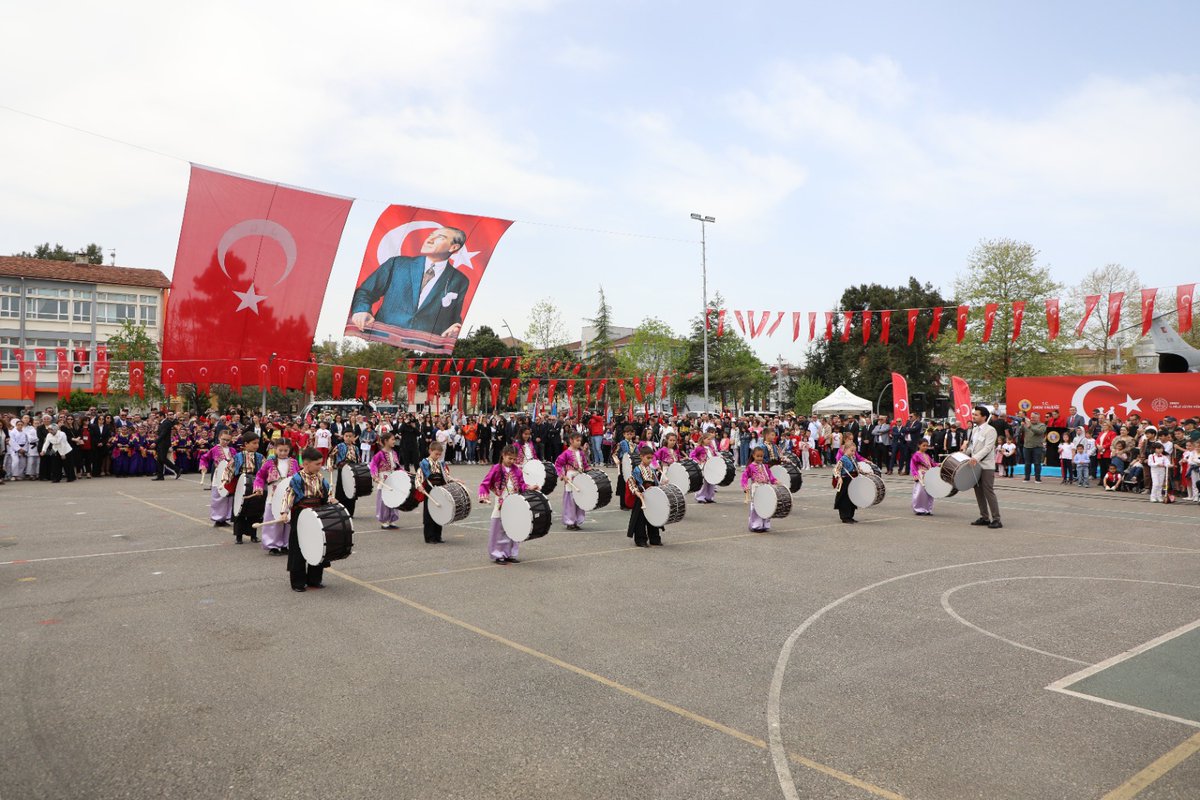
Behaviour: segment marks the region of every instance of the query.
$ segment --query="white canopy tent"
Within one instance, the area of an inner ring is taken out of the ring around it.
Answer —
[[[813,404],[811,414],[816,415],[872,413],[873,408],[871,402],[855,395],[840,384],[832,393],[825,398]]]

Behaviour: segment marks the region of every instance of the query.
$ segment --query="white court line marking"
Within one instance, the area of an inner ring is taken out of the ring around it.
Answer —
[[[800,800],[782,739],[781,722],[781,698],[783,681],[790,656],[798,639],[813,625],[829,612],[850,601],[877,588],[914,577],[944,571],[969,567],[1039,559],[1073,557],[1142,556],[1176,555],[1176,552],[1148,551],[1110,551],[1036,555],[1003,558],[941,566],[912,572],[879,581],[842,596],[823,607],[809,617],[789,635],[782,648],[775,668],[770,686],[767,709],[768,727],[768,744],[782,792],[787,800]]]
[[[79,555],[47,557],[0,562],[0,566],[17,565],[64,560],[83,559],[110,556],[127,555],[192,549],[225,546],[226,542],[194,545],[143,549],[107,552]]]
[[[1121,511],[1121,513],[1137,516],[1129,517],[1118,517],[1113,514],[1094,514],[1077,511],[1064,511],[1028,503],[1006,502],[1003,507],[1048,514],[1061,515],[1068,515],[1074,517],[1087,517],[1104,519],[1108,520],[1119,519],[1132,522],[1142,522],[1190,527],[1195,525],[1195,522],[1181,521],[1174,521],[1164,518],[1165,515],[1133,511]],[[943,498],[943,502],[953,505],[962,505],[970,507],[974,505],[969,499],[958,500]]]
[[[1196,620],[1131,649],[1060,679],[1045,687],[1048,690],[1121,709],[1127,710],[1193,727],[1200,728],[1200,721],[1183,718],[1071,690],[1067,687],[1122,662],[1156,647],[1200,627],[1200,620]]]
[[[958,614],[949,602],[951,596],[962,589],[986,584],[1022,580],[1081,580],[1138,583],[1196,589],[1200,589],[1200,585],[1185,584],[1136,579],[1076,576],[1019,576],[1015,577],[990,579],[963,584],[947,590],[941,595],[941,604],[946,613],[965,626],[982,634],[1021,649],[1073,663],[1089,666],[1091,662],[1081,660],[1042,650],[1007,638],[974,624]]]

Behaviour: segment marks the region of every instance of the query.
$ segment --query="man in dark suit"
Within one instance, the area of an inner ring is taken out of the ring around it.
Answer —
[[[165,410],[163,418],[158,425],[156,433],[156,474],[153,480],[158,481],[164,480],[164,471],[171,444],[171,439],[175,424],[175,413],[171,410]],[[179,472],[174,470],[175,478],[179,478]]]
[[[103,414],[97,414],[95,418],[88,426],[89,439],[91,443],[91,448],[89,452],[91,462],[89,465],[92,477],[100,477],[105,457],[108,452],[112,435],[112,426],[105,423]]]
[[[1086,420],[1077,410],[1075,406],[1070,406],[1065,424],[1074,434],[1075,429],[1086,424]]]
[[[448,262],[452,255],[462,249],[465,243],[465,233],[457,228],[445,227],[433,231],[425,241],[418,256],[412,257],[398,255],[388,259],[366,278],[353,294],[351,309],[351,323],[365,331],[376,321],[385,325],[417,330],[441,336],[455,336],[462,325],[464,300],[470,285],[469,278]],[[377,314],[371,314],[372,305],[382,300]]]

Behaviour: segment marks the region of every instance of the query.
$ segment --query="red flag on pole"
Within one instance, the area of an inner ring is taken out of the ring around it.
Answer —
[[[745,335],[747,331],[745,321],[743,314],[741,310],[735,310],[734,312],[737,323],[739,328]]]
[[[893,371],[892,376],[893,402],[893,415],[896,422],[900,424],[906,423],[910,418],[909,397],[906,378],[902,375]]]
[[[956,313],[956,339],[957,343],[961,343],[964,338],[969,315],[969,305],[958,305]]]
[[[533,378],[530,382],[527,394],[527,403],[533,403],[537,395],[540,384],[540,380],[537,378]]]
[[[22,399],[28,398],[32,401],[36,400],[36,378],[37,368],[36,361],[26,361],[23,352],[17,351],[16,357],[19,373],[19,382],[20,394]]]
[[[508,405],[511,407],[516,405],[519,389],[519,379],[511,379],[508,397]]]
[[[556,402],[558,379],[552,379],[548,381],[547,402],[548,404],[552,404]]]
[[[777,312],[777,316],[775,320],[767,331],[766,335],[769,337],[773,336],[780,325],[785,313],[781,311]],[[764,314],[769,314],[769,312],[764,312]]]
[[[716,335],[718,338],[723,335],[725,322],[726,310],[722,309],[717,312],[718,317],[718,321]]]
[[[489,381],[490,387],[491,403],[491,407],[494,412],[497,408],[499,403],[500,381],[496,379],[492,379]]]
[[[995,317],[998,310],[998,303],[987,303],[985,306],[985,324],[982,341],[986,343],[989,342],[993,331]]]
[[[970,426],[972,406],[970,389],[966,381],[958,376],[952,376],[952,387],[955,406],[955,413],[956,421],[959,427],[965,429]]]
[[[106,396],[108,392],[108,379],[110,366],[107,360],[100,360],[98,358],[93,370],[93,392],[100,395]]]
[[[144,361],[130,361],[128,364],[129,392],[131,396],[137,396],[144,399],[145,393],[145,368]]]
[[[802,312],[792,312],[793,342],[799,341],[800,331]]]
[[[668,382],[670,378],[670,375],[664,374],[661,383],[661,398],[665,400],[668,396]]]
[[[391,371],[385,371],[383,374],[381,388],[381,399],[389,401],[394,400],[395,388],[395,374]]]
[[[461,386],[459,375],[455,375],[450,378],[449,383],[450,407],[453,409],[457,409],[461,410],[461,394],[460,390]]]
[[[808,312],[809,331],[808,340],[812,342],[815,338],[815,329],[817,316],[817,312]]]
[[[1025,301],[1016,301],[1012,303],[1013,319],[1012,341],[1016,342],[1020,334],[1026,305]]]
[[[890,325],[892,310],[885,310],[881,312],[881,319],[880,340],[886,347],[890,342]]]
[[[62,399],[69,397],[72,389],[73,374],[71,365],[68,359],[68,350],[64,347],[56,349],[56,355],[58,382],[58,396]]]
[[[656,375],[652,373],[645,378],[645,390],[646,394],[651,396],[654,394],[654,390],[656,379]]]
[[[342,396],[342,392],[344,377],[344,367],[335,365],[332,369],[332,397],[339,400]]]
[[[503,364],[503,368],[507,370],[511,368],[512,363],[513,359],[510,357],[504,359]]]
[[[481,379],[478,377],[472,377],[470,380],[470,406],[474,409],[478,410],[479,403],[480,383]]]
[[[47,350],[44,348],[36,348],[34,351],[36,364],[38,368],[47,368]]]
[[[588,379],[584,381],[584,392],[583,401],[585,404],[591,402],[591,397],[593,380]]]
[[[357,371],[355,397],[361,400],[366,401],[368,397],[369,378],[370,374],[369,370],[361,369]]]
[[[915,334],[917,318],[919,313],[919,309],[908,309],[907,311],[908,331],[907,342],[910,347],[913,343]]]
[[[1189,332],[1192,328],[1193,308],[1193,297],[1196,283],[1177,286],[1177,297],[1178,329],[1181,334]]]
[[[1059,333],[1060,325],[1060,318],[1059,299],[1053,298],[1045,301],[1047,320],[1048,340],[1051,341],[1055,340]]]
[[[574,402],[573,398],[575,381],[570,379],[566,381],[566,395],[568,408],[569,407],[573,406]]]
[[[217,353],[231,358],[265,356],[274,351],[280,359],[302,361],[308,357],[334,259],[352,200],[192,166],[168,307],[164,315],[163,359],[183,361],[208,358]],[[290,335],[266,338],[257,333],[285,329]],[[221,325],[211,325],[213,317],[221,318]]]
[[[868,344],[869,342],[871,331],[873,313],[868,310],[861,311],[862,327],[862,336],[864,345]]]
[[[432,408],[436,414],[440,409],[440,402],[439,381],[438,376],[434,375],[427,378],[427,385],[426,389],[428,406]]]
[[[83,365],[87,363],[89,359],[88,349],[85,347],[77,346],[74,351],[74,362],[80,365]]]
[[[1077,338],[1082,336],[1084,329],[1099,301],[1101,295],[1085,295],[1085,307],[1083,315],[1077,326],[1076,333]]]
[[[1140,336],[1146,336],[1149,332],[1152,325],[1157,288],[1141,289],[1142,332]]]
[[[941,306],[933,307],[933,314],[932,323],[928,332],[927,338],[930,340],[936,341],[941,327],[941,320],[943,309]]]
[[[466,369],[469,372],[475,369],[476,363],[478,359],[472,358],[467,362]]]
[[[626,405],[626,400],[625,381],[622,379],[617,379],[619,394],[619,401],[622,406]]]
[[[641,385],[640,377],[632,377],[632,383],[635,397],[638,403],[643,402],[643,391]]]
[[[179,370],[175,362],[167,362],[162,362],[161,379],[164,389],[165,394],[169,397],[176,394]]]
[[[285,393],[291,382],[290,373],[291,373],[290,366],[287,362],[280,361],[275,364],[276,375],[275,386],[280,393]]]
[[[849,340],[854,311],[843,311],[843,327],[841,335],[841,342],[848,342]]]
[[[1120,323],[1121,309],[1125,294],[1124,292],[1111,292],[1108,297],[1108,336],[1115,336]]]
[[[241,393],[243,384],[242,367],[241,361],[235,360],[228,365],[227,376],[227,382],[231,389],[235,393]]]
[[[597,402],[605,402],[607,407],[606,387],[607,383],[607,379],[602,379],[598,385],[596,395]]]
[[[417,393],[417,377],[415,373],[409,373],[406,377],[406,405],[415,406]]]
[[[305,365],[304,390],[310,394],[315,394],[317,386],[318,365],[315,361],[311,361]]]

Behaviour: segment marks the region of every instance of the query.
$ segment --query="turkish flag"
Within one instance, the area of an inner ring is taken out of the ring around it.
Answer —
[[[535,378],[530,381],[527,394],[527,403],[532,403],[536,399],[540,383],[539,379]]]
[[[470,380],[470,406],[477,410],[479,405],[480,382],[482,378],[476,377],[472,377]]]
[[[491,406],[492,411],[496,410],[499,404],[500,381],[493,378],[490,382]]]
[[[257,370],[257,385],[264,389],[269,389],[271,385],[271,373],[270,369],[271,365],[269,359],[261,358],[257,360],[256,368]]]
[[[742,311],[735,309],[734,314],[739,328],[745,335],[747,331],[745,322]],[[751,320],[751,326],[753,323]]]
[[[145,393],[145,366],[144,361],[128,361],[129,392],[131,396],[137,396],[144,399]]]
[[[193,165],[169,298],[164,318],[163,359],[181,361],[211,358],[214,353],[232,358],[267,357],[274,351],[279,359],[303,361],[308,358],[332,265],[352,200],[294,188]]]
[[[1051,341],[1055,340],[1059,333],[1060,325],[1060,304],[1058,298],[1053,298],[1045,300],[1047,318],[1048,340]]]
[[[449,383],[450,407],[453,409],[461,409],[460,392],[460,377],[456,375],[450,378]]]
[[[598,385],[596,395],[597,402],[604,401],[607,405],[606,391],[607,379],[602,379]]]
[[[892,310],[885,310],[881,312],[881,319],[880,340],[886,347],[890,342],[890,325]]]
[[[861,312],[862,322],[862,336],[864,345],[868,344],[870,337],[872,322],[872,312],[865,310]]]
[[[558,380],[548,380],[547,402],[552,404],[556,401]]]
[[[670,378],[670,375],[664,375],[661,382],[661,392],[660,397],[665,400],[668,396],[668,382]]]
[[[834,312],[828,311],[824,312],[825,320],[825,341],[831,341],[833,336],[833,326]]]
[[[592,387],[593,381],[589,379],[584,381],[584,392],[583,401],[585,404],[591,402]]]
[[[896,422],[902,424],[908,422],[910,415],[909,396],[906,378],[900,374],[893,371],[892,376],[893,402],[893,415]]]
[[[1089,295],[1085,297],[1085,307],[1083,315],[1077,326],[1076,333],[1077,338],[1082,337],[1086,324],[1099,302],[1100,295]]]
[[[785,312],[778,312],[775,320],[765,334],[769,337],[772,337],[780,325],[784,317]],[[769,314],[769,312],[764,312],[764,314]]]
[[[622,379],[617,379],[619,394],[619,400],[621,405],[624,406],[626,404],[626,400],[625,381]]]
[[[1196,284],[1181,285],[1177,286],[1177,295],[1178,329],[1180,333],[1186,333],[1190,331],[1192,327],[1193,297]]]
[[[468,362],[466,366],[466,371],[470,371],[474,370],[477,360],[476,358],[471,358]]]
[[[955,407],[955,415],[958,426],[963,429],[968,428],[972,420],[972,404],[969,386],[965,380],[957,376],[952,376],[952,388]]]
[[[808,312],[809,331],[808,340],[811,341],[815,339],[815,331],[817,315],[817,312]]]
[[[1141,289],[1142,330],[1141,335],[1146,336],[1149,332],[1152,325],[1157,288]]]
[[[108,362],[107,344],[97,344],[96,349],[97,353],[96,357],[98,362]]]
[[[385,371],[382,378],[381,395],[381,399],[390,401],[394,399],[395,389],[394,391],[395,376],[394,372],[389,371]]]
[[[656,381],[656,375],[652,373],[645,378],[645,390],[646,394],[651,396],[653,395]]]
[[[1012,341],[1016,342],[1020,334],[1026,305],[1025,301],[1015,301],[1012,303],[1013,319]]]
[[[416,401],[417,383],[417,377],[414,373],[407,374],[406,383],[406,405],[415,405]]]
[[[464,363],[465,363],[464,359],[458,359],[456,363],[456,367],[458,372],[462,372],[464,368]]]
[[[1115,336],[1120,323],[1121,309],[1125,294],[1124,292],[1111,292],[1108,297],[1108,336]]]
[[[845,343],[849,341],[854,311],[843,311],[843,324],[841,336],[841,341]]]
[[[357,371],[355,397],[364,401],[368,398],[370,371],[363,369]]]
[[[722,336],[724,332],[724,326],[725,322],[726,310],[722,309],[717,312],[718,320],[716,335],[718,338]]]
[[[519,389],[519,379],[514,378],[510,382],[508,397],[508,406],[513,407],[516,405]]]
[[[334,399],[340,399],[342,395],[342,390],[344,378],[344,368],[341,366],[334,366],[332,370],[332,395]]]
[[[345,334],[432,354],[450,354],[488,264],[511,221],[402,205],[391,205],[378,218],[367,243],[347,318]],[[426,268],[437,262],[447,263],[423,286]],[[352,320],[356,314],[367,313],[372,319],[365,331]]]
[[[440,399],[439,380],[436,376],[432,376],[427,379],[427,385],[426,389],[428,398],[430,398],[430,403],[436,412],[440,410]]]
[[[911,346],[914,340],[917,320],[919,312],[919,309],[908,309],[907,312],[908,330],[907,343]]]
[[[241,393],[243,385],[242,363],[238,361],[234,361],[229,364],[228,371],[228,383],[231,389],[235,393]]]
[[[793,342],[799,341],[800,331],[802,312],[792,312]]]
[[[88,363],[89,359],[88,349],[85,347],[76,347],[74,351],[74,359],[77,364],[83,365]]]
[[[1010,378],[1006,380],[1007,408],[1020,408],[1028,412],[1039,411],[1045,419],[1056,409],[1063,412],[1073,404],[1085,417],[1094,409],[1101,408],[1105,414],[1112,413],[1119,419],[1125,419],[1132,414],[1139,414],[1144,421],[1158,423],[1164,416],[1174,416],[1177,420],[1200,416],[1200,376],[1195,373],[1156,373],[1128,374],[1111,373],[1100,375],[1080,375]]]
[[[638,403],[643,402],[643,396],[644,398],[640,377],[632,377],[632,383],[635,397]]]
[[[962,343],[965,334],[969,313],[969,305],[958,305],[956,315],[957,342]]]
[[[44,348],[37,348],[34,350],[36,366],[44,369],[47,365],[47,350]]]
[[[308,394],[316,394],[318,369],[318,365],[315,361],[311,361],[305,365],[304,385],[303,388]]]
[[[36,382],[37,366],[36,361],[31,362],[26,360],[23,355],[18,353],[17,358],[17,363],[19,371],[19,385],[21,398],[28,398],[33,402],[36,398]]]
[[[57,348],[56,353],[58,384],[58,395],[60,399],[64,399],[70,396],[72,388],[73,373],[71,365],[68,360],[67,348]]]
[[[96,364],[93,369],[93,393],[107,396],[108,391],[108,379],[110,367],[109,363],[98,359]]]
[[[998,303],[987,303],[985,306],[985,325],[982,340],[985,343],[990,341],[992,334],[995,319],[998,309]]]
[[[278,389],[279,393],[284,393],[289,386],[290,380],[290,368],[288,362],[280,360],[275,363],[275,372],[273,388]]]
[[[941,326],[941,320],[943,307],[938,306],[933,308],[932,322],[928,332],[927,338],[936,342]]]
[[[161,379],[165,393],[168,397],[173,396],[177,393],[177,385],[179,380],[180,366],[175,362],[170,362],[164,361],[162,364]]]
[[[566,380],[566,390],[567,406],[573,406],[574,402],[573,394],[574,395],[575,380]]]

